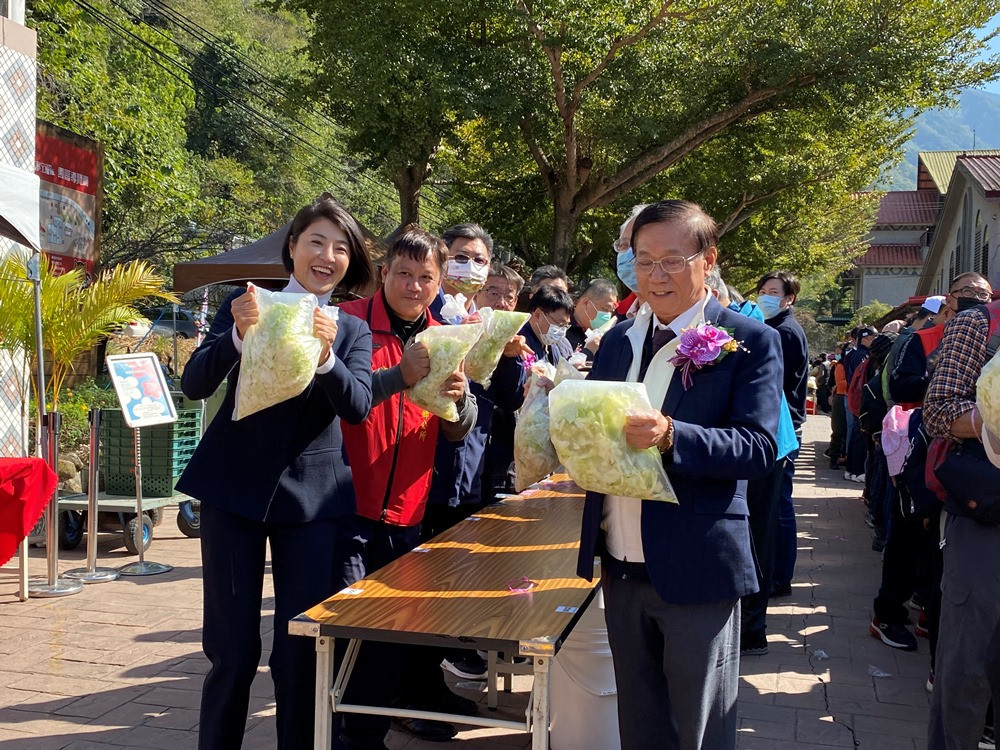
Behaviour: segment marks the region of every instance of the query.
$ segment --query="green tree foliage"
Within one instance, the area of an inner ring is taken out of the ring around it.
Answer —
[[[845,333],[856,327],[867,324],[872,324],[888,313],[893,309],[891,305],[882,302],[878,300],[873,300],[872,302],[857,309],[847,327]]]
[[[423,0],[363,0],[348,9],[318,0],[292,0],[315,18],[312,53],[322,63],[314,89],[343,111],[365,143],[350,141],[352,149],[392,171],[402,164],[416,167],[425,178],[434,157],[444,163],[437,180],[451,184],[477,220],[498,219],[498,236],[531,261],[549,260],[579,272],[606,265],[603,251],[629,204],[680,193],[704,201],[723,223],[751,278],[777,252],[795,261],[800,272],[845,265],[865,230],[861,209],[844,197],[872,183],[894,156],[912,115],[995,73],[996,64],[974,62],[984,47],[975,34],[1000,8],[999,0],[823,0],[807,3],[791,0],[519,0],[506,3]],[[830,234],[835,225],[847,231],[837,249]]]

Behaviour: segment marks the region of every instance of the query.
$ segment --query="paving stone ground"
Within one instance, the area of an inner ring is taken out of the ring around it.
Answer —
[[[169,510],[146,556],[175,566],[171,573],[88,586],[82,593],[59,599],[16,600],[16,561],[0,568],[0,750],[109,750],[113,748],[151,748],[185,750],[196,747],[200,687],[208,665],[200,649],[201,573],[198,541],[184,537],[175,526],[175,512]],[[870,636],[867,628],[880,574],[879,555],[871,551],[871,533],[865,525],[860,486],[825,468],[829,419],[810,416],[794,492],[798,517],[798,558],[792,596],[773,601],[768,613],[770,654],[743,659],[739,694],[740,750],[861,747],[882,750],[920,750],[924,748],[929,697],[924,687],[929,668],[928,643],[921,638],[917,653],[896,652]],[[273,600],[265,597],[262,627],[265,649],[253,690],[244,748],[254,750],[275,747],[273,691],[266,664],[273,623]],[[530,747],[524,733],[468,728],[451,744],[472,750]],[[100,535],[99,565],[116,566],[135,559],[123,549],[120,535]],[[530,678],[519,677],[513,695],[503,696],[501,711],[512,718],[524,712]],[[393,731],[387,740],[392,750],[442,748]],[[84,564],[83,549],[62,553],[62,570]],[[31,573],[44,574],[43,550],[32,550]],[[871,677],[871,667],[891,676]]]

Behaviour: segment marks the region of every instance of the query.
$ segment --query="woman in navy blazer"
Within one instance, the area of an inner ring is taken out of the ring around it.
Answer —
[[[182,376],[182,389],[189,398],[208,398],[229,376],[225,398],[176,488],[200,500],[204,595],[203,648],[212,665],[202,688],[199,750],[228,750],[241,748],[248,712],[250,689],[261,655],[260,623],[267,543],[270,551],[274,596],[273,641],[269,660],[277,708],[277,747],[286,750],[312,747],[315,656],[310,640],[288,636],[288,620],[349,584],[339,576],[338,545],[346,533],[342,520],[353,515],[355,504],[351,470],[343,447],[340,419],[356,424],[364,421],[371,407],[371,333],[363,320],[343,315],[336,324],[318,309],[314,312],[314,333],[323,343],[314,379],[302,394],[237,421],[232,420],[244,333],[258,318],[257,298],[253,291],[232,294],[224,302],[204,343],[194,352]],[[326,195],[299,211],[292,223],[282,251],[283,263],[291,275],[285,291],[315,294],[324,306],[337,286],[360,290],[372,282],[373,272],[360,228],[352,215]]]

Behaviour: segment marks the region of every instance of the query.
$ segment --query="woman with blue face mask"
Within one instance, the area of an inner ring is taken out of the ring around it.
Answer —
[[[528,307],[531,316],[519,334],[525,337],[527,346],[533,351],[539,360],[543,359],[555,365],[562,356],[562,350],[574,311],[573,301],[569,294],[558,287],[547,285],[539,289],[529,300]]]

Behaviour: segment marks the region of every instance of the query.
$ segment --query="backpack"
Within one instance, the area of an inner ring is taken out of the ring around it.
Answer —
[[[861,397],[863,387],[867,379],[865,375],[867,370],[868,356],[866,356],[857,366],[848,385],[847,400],[847,407],[852,415],[859,418],[861,411]]]
[[[928,518],[940,502],[935,492],[928,486],[925,476],[925,470],[928,448],[932,440],[924,430],[922,419],[922,408],[916,408],[910,418],[908,426],[909,448],[902,469],[895,482],[899,497],[900,511],[905,519],[919,519]]]
[[[873,375],[863,383],[861,394],[858,420],[862,432],[869,436],[874,436],[881,431],[883,420],[888,412],[888,406],[884,399],[881,386],[881,370],[877,369]]]

